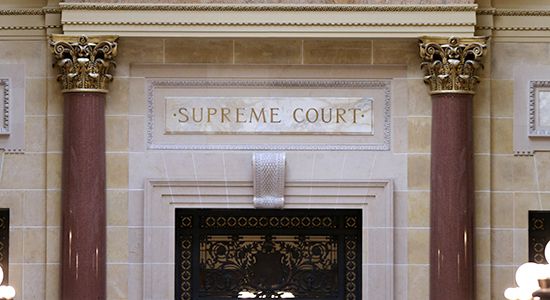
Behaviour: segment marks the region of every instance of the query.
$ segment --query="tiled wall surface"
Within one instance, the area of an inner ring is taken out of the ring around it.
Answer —
[[[44,298],[46,286],[46,272],[50,267],[47,263],[46,254],[47,236],[47,193],[46,189],[49,179],[46,175],[47,171],[46,136],[47,112],[46,98],[47,84],[47,72],[46,68],[47,54],[47,43],[43,41],[0,41],[0,64],[16,63],[25,64],[25,97],[26,101],[25,114],[25,154],[4,154],[3,159],[2,176],[0,180],[0,206],[4,208],[10,208],[10,265],[9,280],[21,299],[40,299]]]
[[[514,66],[521,66],[550,65],[550,54],[548,44],[544,43],[517,44],[511,43],[493,43],[492,48],[491,94],[490,117],[489,121],[491,126],[490,147],[491,172],[490,177],[491,199],[491,253],[492,295],[493,299],[502,299],[502,292],[506,287],[515,286],[514,274],[517,267],[528,260],[528,210],[550,210],[550,152],[535,152],[535,156],[513,156],[513,86]]]
[[[120,38],[115,75],[106,101],[107,179],[108,299],[140,299],[143,273],[141,269],[143,230],[143,177],[182,176],[248,178],[251,174],[250,162],[250,152],[148,152],[143,150],[145,133],[135,128],[144,128],[143,112],[132,111],[132,101],[129,97],[131,63],[284,64],[397,64],[407,66],[407,78],[395,80],[393,88],[404,91],[405,99],[392,99],[392,152],[287,152],[288,177],[296,179],[329,178],[395,178],[394,210],[395,242],[395,299],[423,300],[428,299],[429,197],[431,102],[420,66],[417,41],[413,39],[396,41],[382,40],[269,40]],[[538,152],[533,156],[513,156],[512,142],[513,116],[513,65],[550,65],[548,44],[492,43],[474,102],[474,121],[476,180],[476,201],[477,299],[503,299],[502,293],[506,287],[513,286],[515,269],[527,259],[527,210],[550,209],[550,152]],[[51,67],[52,60],[46,41],[1,41],[0,46],[0,63],[26,63],[26,154],[5,154],[0,187],[0,206],[12,208],[10,282],[17,290],[19,299],[59,299],[61,148],[63,98],[55,78],[58,71]],[[383,173],[390,159],[394,160],[401,172]],[[128,172],[136,169],[139,165],[144,173]],[[189,170],[194,160],[196,172]],[[182,168],[174,168],[174,164],[181,164]]]

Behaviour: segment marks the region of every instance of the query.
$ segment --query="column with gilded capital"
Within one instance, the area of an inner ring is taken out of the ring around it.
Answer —
[[[51,50],[57,61],[60,72],[57,79],[61,83],[64,96],[62,183],[62,217],[61,300],[106,299],[106,188],[105,125],[104,107],[108,84],[112,79],[109,70],[117,53],[117,36],[74,36],[52,35]]]
[[[483,65],[479,62],[486,53],[486,37],[456,38],[420,37],[420,54],[424,61],[421,66],[428,71],[424,81],[430,86],[432,102],[431,176],[430,233],[430,299],[466,300],[475,298],[474,223],[474,189],[473,122],[472,111],[474,88],[480,82],[475,72]]]

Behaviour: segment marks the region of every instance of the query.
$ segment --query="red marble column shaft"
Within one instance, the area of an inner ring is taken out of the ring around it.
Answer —
[[[473,131],[472,106],[473,94],[432,94],[432,117],[431,192],[430,267],[430,300],[473,300],[475,295],[474,262],[474,204]]]
[[[61,299],[66,300],[98,299],[103,300],[106,296],[106,193],[105,130],[104,112],[105,94],[93,92],[69,92],[64,94],[63,169],[62,178],[62,276]]]

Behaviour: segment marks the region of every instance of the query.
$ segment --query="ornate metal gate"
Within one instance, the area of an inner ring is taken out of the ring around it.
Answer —
[[[235,298],[281,298],[354,300],[361,299],[361,253],[362,239],[361,210],[204,210],[176,209],[175,278],[175,299],[181,300],[200,299],[209,300]]]

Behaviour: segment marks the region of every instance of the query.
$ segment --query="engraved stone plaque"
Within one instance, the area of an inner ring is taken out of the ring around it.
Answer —
[[[137,114],[144,111],[145,143],[148,150],[229,150],[264,151],[389,151],[392,138],[392,94],[400,101],[406,101],[406,92],[400,79],[398,85],[393,85],[392,78],[405,78],[407,72],[401,67],[384,68],[360,66],[249,66],[245,67],[201,65],[193,66],[173,65],[161,65],[137,64],[133,67],[130,91],[130,97],[141,103],[144,110],[135,110]],[[400,146],[407,141],[398,139]]]
[[[280,134],[334,134],[357,135],[373,135],[373,121],[372,98],[348,97],[166,97],[165,102],[165,134],[241,134],[245,133]]]

